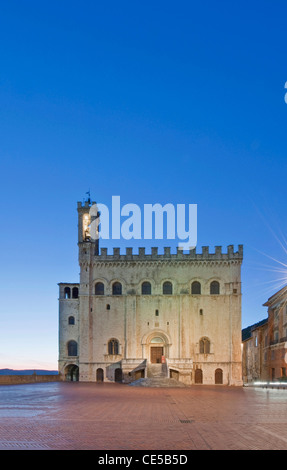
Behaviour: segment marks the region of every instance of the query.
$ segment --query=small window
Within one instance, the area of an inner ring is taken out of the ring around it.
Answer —
[[[70,325],[74,325],[75,324],[75,320],[74,316],[70,316],[68,319],[68,324]]]
[[[191,290],[192,295],[200,295],[201,293],[201,286],[200,282],[196,281],[195,281],[192,283]]]
[[[64,292],[64,298],[66,299],[70,299],[71,297],[71,291],[70,287],[65,287]]]
[[[101,282],[97,282],[95,285],[95,295],[104,295],[104,284]]]
[[[151,295],[151,283],[146,281],[144,282],[143,282],[141,287],[142,287],[141,289],[142,295]]]
[[[114,282],[112,288],[112,294],[115,295],[122,295],[122,286],[120,282]]]
[[[111,339],[108,343],[108,354],[113,355],[118,355],[119,353],[119,344],[118,340],[114,339]]]
[[[77,299],[78,297],[78,287],[73,287],[72,292],[72,297],[73,299]]]
[[[77,342],[73,340],[72,340],[68,342],[68,356],[77,356]]]
[[[171,295],[172,293],[172,283],[168,281],[166,281],[165,283],[164,281],[163,288],[163,294],[166,295]]]
[[[210,342],[208,338],[201,338],[199,344],[199,350],[200,354],[209,354],[210,352]]]
[[[216,295],[220,294],[220,286],[219,282],[215,281],[213,281],[212,283],[211,281],[210,288],[210,294],[212,295]]]

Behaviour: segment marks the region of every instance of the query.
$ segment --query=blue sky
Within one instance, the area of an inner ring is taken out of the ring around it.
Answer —
[[[286,250],[286,143],[287,105],[284,100],[287,77],[286,28],[287,5],[285,1],[188,1],[124,2],[11,0],[0,5],[1,72],[0,76],[1,236],[1,264],[0,367],[57,368],[58,340],[58,282],[77,282],[79,271],[77,263],[77,221],[76,204],[90,188],[93,199],[110,205],[112,195],[120,195],[122,203],[181,203],[198,205],[198,250],[205,246],[244,244],[242,327],[266,318],[266,309],[261,306],[287,276],[276,269],[286,270],[287,257]]]

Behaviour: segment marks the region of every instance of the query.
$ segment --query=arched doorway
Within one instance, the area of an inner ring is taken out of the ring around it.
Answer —
[[[222,369],[219,368],[215,370],[215,384],[223,384],[223,373]]]
[[[79,368],[77,365],[71,364],[65,368],[65,380],[68,381],[74,382],[79,380]]]
[[[98,368],[96,372],[96,381],[99,382],[103,382],[104,378],[104,372],[102,368]]]
[[[196,369],[195,372],[195,384],[202,384],[203,382],[203,373],[201,369]]]
[[[115,382],[122,382],[123,377],[122,370],[121,368],[117,368],[116,370],[115,368]]]
[[[150,362],[154,364],[163,362],[162,361],[162,359],[165,354],[164,347],[165,347],[165,343],[164,339],[160,336],[154,336],[150,341]]]
[[[161,330],[155,329],[154,331],[149,331],[143,336],[141,341],[142,349],[142,354],[143,358],[147,360],[147,363],[154,363],[154,364],[162,362],[162,355],[165,358],[169,358],[169,351],[172,343],[171,339],[167,333]],[[154,349],[152,348],[161,348],[159,349]]]

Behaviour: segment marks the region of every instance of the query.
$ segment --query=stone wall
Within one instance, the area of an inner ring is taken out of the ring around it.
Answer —
[[[0,385],[24,384],[30,383],[51,382],[58,382],[62,380],[62,376],[60,375],[37,375],[34,374],[30,375],[1,375],[0,378]]]

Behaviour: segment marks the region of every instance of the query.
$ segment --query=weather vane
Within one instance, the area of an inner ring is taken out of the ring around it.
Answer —
[[[90,205],[91,200],[90,195],[90,188],[89,191],[86,192],[87,196],[88,195],[87,201]]]

